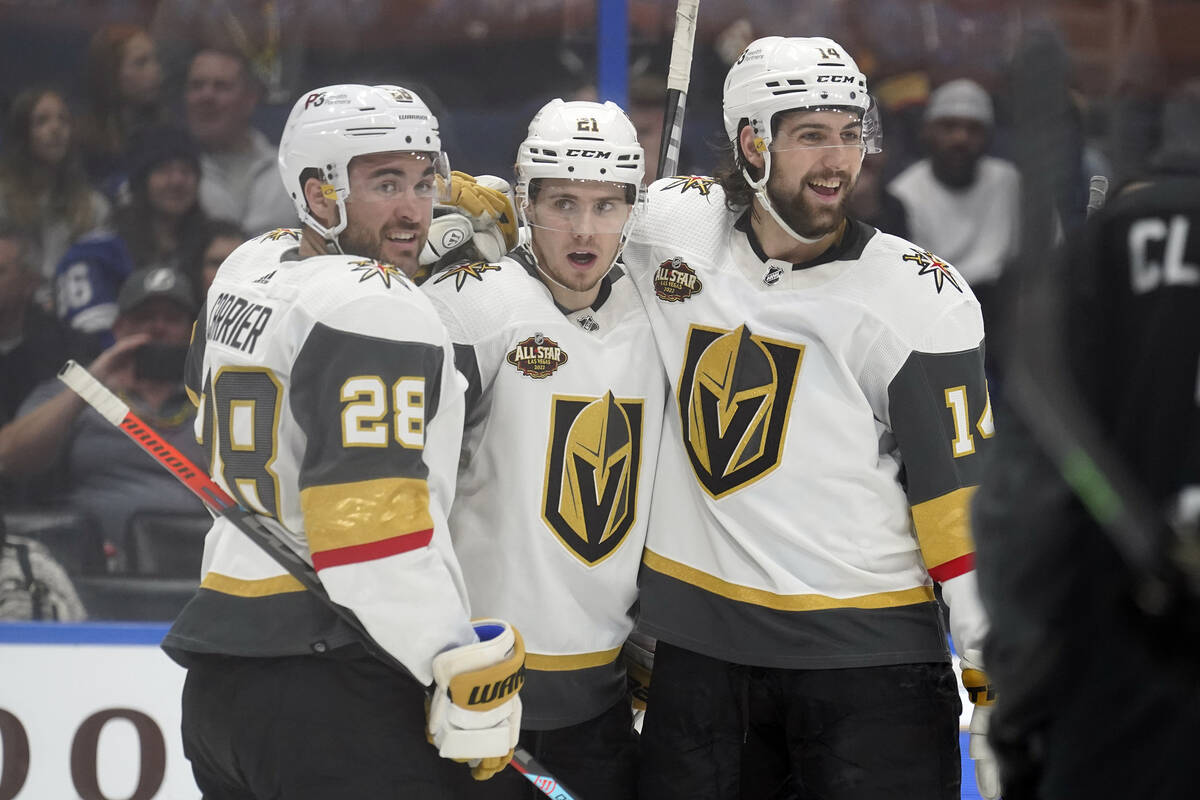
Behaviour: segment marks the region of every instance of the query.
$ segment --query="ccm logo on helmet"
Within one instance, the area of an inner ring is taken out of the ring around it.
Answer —
[[[613,151],[605,151],[585,149],[577,149],[574,148],[565,150],[565,155],[571,157],[611,158]]]
[[[817,79],[817,83],[854,83],[856,79],[852,76],[844,75],[820,75]]]

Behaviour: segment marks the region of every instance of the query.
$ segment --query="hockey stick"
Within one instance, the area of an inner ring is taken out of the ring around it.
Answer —
[[[1054,251],[1049,198],[1057,197],[1068,150],[1061,134],[1068,116],[1063,97],[1064,67],[1048,41],[1030,43],[1017,63],[1018,143],[1023,180],[1021,264],[1028,265],[1010,322],[1011,330],[1019,332],[1006,367],[1011,401],[1055,466],[1127,564],[1135,580],[1135,601],[1148,615],[1165,615],[1175,599],[1167,544],[1179,541],[1140,485],[1105,438],[1096,419],[1071,382],[1069,365],[1063,350],[1055,271],[1046,255]],[[1107,187],[1094,180],[1090,188],[1089,215],[1100,207]]]
[[[144,423],[124,402],[77,362],[69,360],[59,372],[58,377],[109,422],[120,429],[193,492],[214,514],[222,516],[265,551],[354,631],[371,654],[407,677],[417,680],[407,668],[374,640],[354,613],[331,599],[313,568],[271,531],[263,518],[243,508],[201,469]],[[541,764],[522,748],[517,747],[509,764],[553,800],[581,800],[554,779]]]
[[[678,166],[687,92],[689,87],[693,45],[698,13],[699,0],[678,0],[676,12],[676,24],[672,42],[670,62],[667,79],[667,90],[656,180],[673,175]]]

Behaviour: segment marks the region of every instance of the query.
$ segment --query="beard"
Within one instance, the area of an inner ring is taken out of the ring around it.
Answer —
[[[795,190],[786,190],[781,187],[778,172],[773,172],[766,185],[767,194],[777,214],[799,235],[809,239],[817,239],[836,231],[845,219],[852,192],[857,181],[845,173],[817,174],[806,175]],[[805,192],[808,181],[838,179],[842,185],[837,203],[833,205],[818,204],[810,200]]]
[[[356,226],[352,223],[337,237],[342,252],[348,255],[360,256],[382,262],[392,263],[411,278],[419,269],[419,255],[423,249],[427,234],[417,224],[393,226],[395,230],[415,233],[417,240],[415,255],[407,255],[399,257],[387,257],[384,252],[385,240],[383,233]]]

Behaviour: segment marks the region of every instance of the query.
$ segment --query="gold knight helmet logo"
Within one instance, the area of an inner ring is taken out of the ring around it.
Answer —
[[[587,565],[596,565],[617,550],[629,531],[636,515],[638,478],[641,456],[642,400],[616,399],[610,391],[602,398],[553,396],[551,431],[543,498],[543,519],[563,544]]]
[[[731,331],[694,325],[690,328],[683,372],[679,381],[678,398],[685,449],[701,486],[716,499],[737,490],[770,472],[778,465],[785,437],[796,380],[805,347],[752,334],[745,325]]]

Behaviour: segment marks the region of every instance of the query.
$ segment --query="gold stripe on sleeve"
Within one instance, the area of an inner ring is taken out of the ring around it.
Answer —
[[[969,511],[971,498],[977,487],[970,485],[913,506],[912,511],[914,526],[926,565],[931,569],[973,552],[974,548],[970,532]]]
[[[376,542],[412,532],[433,529],[433,521],[429,511],[428,486],[424,480],[408,478],[384,478],[350,483],[308,487],[301,492],[301,504],[311,552],[315,553]]]

